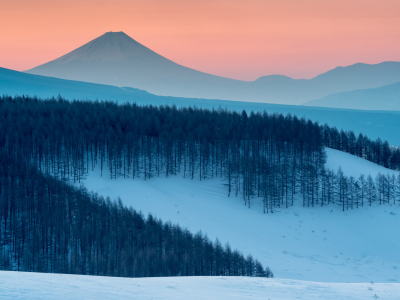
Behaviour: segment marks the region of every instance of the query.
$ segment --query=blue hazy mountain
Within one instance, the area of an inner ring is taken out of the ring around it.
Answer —
[[[121,88],[113,86],[66,80],[23,73],[7,69],[0,68],[0,95],[5,94],[12,96],[17,95],[23,95],[37,96],[43,98],[61,95],[67,99],[96,100],[111,100],[119,102],[135,102],[142,105],[175,105],[179,107],[184,106],[195,106],[200,108],[217,109],[221,108],[240,112],[245,109],[249,112],[254,111],[266,111],[270,113],[279,113],[296,115],[300,117],[304,117],[345,130],[352,130],[356,133],[363,133],[374,139],[378,137],[386,140],[395,145],[400,145],[400,137],[397,133],[400,126],[400,112],[368,111],[299,106],[256,103],[233,101],[186,98],[156,96],[145,91],[132,88]]]
[[[141,89],[157,95],[230,100],[286,104],[301,104],[311,100],[322,98],[330,94],[359,89],[375,88],[400,81],[400,62],[386,62],[374,65],[360,63],[346,67],[338,67],[309,80],[299,79],[276,75],[265,76],[250,82],[231,79],[205,73],[182,66],[158,54],[141,44],[122,32],[108,32],[71,52],[57,59],[31,69],[28,73],[65,79]]]
[[[37,96],[42,98],[46,98],[61,95],[68,99],[112,100],[123,102],[124,101],[135,101],[136,97],[146,101],[149,99],[158,99],[159,97],[138,89],[130,88],[122,88],[114,86],[89,83],[77,81],[67,80],[37,75],[33,75],[4,68],[0,68],[0,94],[6,94],[11,96],[18,95],[26,95]]]
[[[320,99],[309,101],[303,105],[311,106],[352,109],[377,110],[395,110],[400,111],[400,82],[373,89],[365,89],[339,93],[330,95]]]

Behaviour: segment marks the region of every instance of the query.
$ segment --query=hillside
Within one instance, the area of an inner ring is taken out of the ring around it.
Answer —
[[[400,292],[400,285],[396,283],[385,284],[379,283],[322,283],[306,281],[274,279],[258,279],[238,277],[186,277],[164,278],[142,278],[138,279],[92,276],[49,274],[0,271],[0,288],[3,300],[39,299],[43,300],[95,299],[104,300],[129,299],[156,300],[160,299],[167,300],[207,299],[214,300],[251,299],[290,300],[294,299],[313,300],[335,300],[340,299],[355,300],[374,299],[375,294],[380,299],[396,299]]]
[[[216,109],[220,107],[240,112],[244,109],[248,112],[265,110],[269,113],[278,113],[295,115],[323,123],[345,130],[353,130],[355,134],[362,133],[374,139],[378,137],[389,142],[394,145],[400,145],[400,136],[396,133],[400,125],[399,112],[368,111],[350,110],[327,108],[300,106],[256,103],[233,101],[200,99],[157,96],[135,88],[120,88],[113,86],[66,80],[36,75],[0,68],[0,95],[7,94],[12,96],[25,94],[44,98],[61,95],[67,99],[85,99],[112,100],[120,103],[129,102],[135,102],[141,105],[175,105],[179,107],[184,106],[195,106],[201,108]]]
[[[393,174],[397,175],[399,173],[396,171],[390,170],[372,162],[366,160],[344,152],[338,150],[326,148],[328,158],[326,163],[326,167],[336,171],[338,168],[340,166],[344,174],[348,176],[352,176],[358,178],[362,174],[366,175],[364,176],[371,175],[374,179],[379,173],[384,174]]]
[[[120,197],[125,205],[130,205],[146,214],[151,213],[160,218],[181,224],[193,231],[201,230],[212,239],[219,238],[223,245],[228,242],[234,247],[240,248],[245,254],[251,253],[263,263],[268,263],[277,278],[330,282],[400,282],[400,260],[397,253],[400,248],[400,234],[395,229],[400,219],[400,206],[380,206],[367,207],[342,212],[339,206],[333,204],[324,207],[304,208],[299,205],[281,210],[273,214],[263,214],[261,200],[253,202],[251,209],[245,207],[243,199],[239,197],[227,197],[227,191],[223,181],[219,179],[195,180],[186,179],[179,175],[166,178],[153,178],[149,180],[127,178],[109,179],[108,173],[101,178],[99,170],[95,170],[82,182],[88,189],[113,198]],[[351,155],[328,149],[328,159],[327,166],[336,170],[340,165],[347,175],[359,176],[359,172],[371,170],[371,176],[381,173],[394,172]]]
[[[310,106],[326,107],[337,108],[352,109],[375,110],[386,110],[391,111],[395,110],[400,111],[400,82],[373,89],[364,89],[347,92],[345,92],[329,95],[323,98],[307,102],[303,105]]]
[[[67,241],[72,245],[80,245],[83,251],[74,253],[85,265],[90,262],[88,249],[93,249],[86,237],[91,235],[100,216],[98,206],[112,207],[110,202],[83,189],[79,192],[67,187],[65,182],[81,184],[105,197],[116,199],[120,196],[122,201],[117,210],[109,209],[108,220],[118,220],[118,225],[106,227],[110,235],[121,236],[114,228],[124,231],[123,219],[113,216],[117,211],[126,212],[129,220],[136,214],[122,206],[122,202],[145,214],[151,213],[165,222],[169,220],[194,232],[201,230],[213,241],[218,237],[223,245],[229,242],[233,248],[252,255],[271,268],[277,277],[326,281],[366,282],[370,280],[388,282],[399,280],[397,249],[400,245],[397,227],[399,215],[399,199],[392,191],[400,191],[400,177],[379,177],[375,184],[371,178],[363,181],[325,172],[322,131],[318,124],[294,118],[272,115],[245,114],[189,109],[146,107],[97,102],[56,100],[38,101],[21,98],[2,98],[0,102],[0,135],[3,157],[0,161],[0,193],[2,209],[2,235],[15,237],[19,244],[6,238],[2,248],[1,262],[7,270],[13,259],[7,251],[8,247],[23,256],[23,270],[32,270],[30,252],[23,251],[25,243],[32,244],[35,239],[40,246],[47,235],[38,234],[26,240],[21,238],[33,234],[31,227],[37,228],[38,221],[46,223],[52,233],[62,236],[54,228],[55,218],[64,222],[63,230],[72,231],[77,235]],[[360,175],[348,172],[371,170],[373,177],[388,170],[356,157],[328,149],[328,166],[336,171],[341,164],[346,175]],[[390,148],[387,143],[363,143],[361,150],[373,156],[378,163],[398,169],[398,149]],[[340,136],[344,148],[354,149],[355,141],[344,133]],[[86,212],[74,203],[87,207],[93,212],[88,221]],[[35,270],[46,270],[47,258]],[[67,256],[57,252],[58,261],[65,262]],[[121,244],[111,244],[118,251],[122,251]],[[38,176],[44,174],[55,175],[55,179]],[[130,223],[129,227],[137,228],[141,222]],[[24,215],[28,214],[30,226],[26,226]],[[376,152],[373,145],[381,145],[382,151]],[[124,238],[124,247],[129,247],[129,242]],[[104,249],[99,241],[93,245]],[[79,216],[70,221],[70,214]],[[96,234],[96,240],[103,241],[102,237]],[[84,231],[79,229],[90,221]],[[139,241],[135,234],[129,238]],[[337,135],[331,135],[332,140],[337,140]],[[105,266],[100,259],[100,270]],[[323,129],[329,136],[329,127]],[[102,256],[111,254],[99,251]],[[21,194],[27,195],[19,202]]]
[[[384,62],[376,65],[356,64],[349,66],[336,68],[309,80],[299,79],[294,79],[284,76],[265,76],[251,82],[230,79],[201,72],[178,64],[158,54],[141,44],[122,32],[107,32],[101,36],[70,52],[61,57],[27,71],[28,73],[72,80],[76,80],[117,86],[139,88],[158,95],[197,98],[230,100],[282,104],[299,104],[334,93],[361,89],[378,87],[400,81],[400,62]]]

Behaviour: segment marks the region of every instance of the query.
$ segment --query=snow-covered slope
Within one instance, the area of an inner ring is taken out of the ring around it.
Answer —
[[[370,175],[374,180],[379,173],[384,174],[399,174],[399,172],[391,170],[379,165],[361,158],[355,156],[335,149],[325,148],[328,156],[327,160],[326,167],[335,171],[337,171],[340,165],[343,172],[346,176],[352,176],[358,178],[362,173],[366,176]]]
[[[195,231],[202,230],[212,239],[219,238],[223,244],[228,242],[234,247],[246,253],[251,253],[264,264],[270,266],[276,277],[281,278],[330,282],[400,282],[400,233],[397,229],[400,224],[400,210],[398,206],[366,207],[343,212],[335,204],[325,207],[303,208],[299,201],[296,206],[272,214],[264,215],[259,200],[255,200],[251,208],[245,208],[242,198],[228,197],[224,182],[216,178],[202,181],[184,178],[180,175],[147,180],[126,178],[110,179],[106,175],[101,178],[99,170],[94,170],[83,183],[90,189],[113,198],[120,196],[123,202],[146,214],[151,213],[165,221],[170,220]],[[371,163],[353,156],[328,149],[328,165],[336,170],[341,163],[345,172],[365,169],[372,170]]]
[[[0,271],[0,298],[4,300],[36,299],[47,300],[89,299],[104,300],[128,299],[153,300],[192,300],[201,299],[220,300],[251,299],[290,300],[294,299],[315,300],[337,300],[341,299],[352,300],[377,299],[383,299],[388,300],[399,299],[400,289],[400,284],[378,283],[322,283],[292,280],[233,277],[180,277],[158,278],[124,278],[92,276],[70,275],[11,272]]]

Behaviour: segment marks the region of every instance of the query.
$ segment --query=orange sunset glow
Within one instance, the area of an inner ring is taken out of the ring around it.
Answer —
[[[242,1],[234,0],[206,0],[202,1],[164,0],[117,0],[113,1],[95,0],[0,0],[0,39],[0,66],[20,71],[29,69],[63,55],[108,31],[123,31],[134,39],[158,53],[182,65],[216,75],[245,80],[254,80],[262,75],[280,74],[298,78],[310,78],[337,66],[345,66],[359,62],[368,63],[378,63],[384,61],[400,61],[400,0],[257,0]]]

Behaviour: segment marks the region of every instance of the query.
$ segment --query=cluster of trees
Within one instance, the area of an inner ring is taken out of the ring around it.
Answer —
[[[80,182],[88,172],[98,166],[103,176],[150,179],[155,176],[166,176],[180,174],[184,177],[203,179],[218,177],[222,179],[227,187],[228,195],[243,197],[244,203],[250,207],[254,198],[259,197],[263,200],[263,212],[272,212],[278,208],[293,206],[296,199],[302,199],[304,207],[337,203],[345,208],[353,207],[359,191],[363,194],[364,180],[345,177],[341,172],[336,173],[325,168],[326,155],[324,147],[328,146],[357,155],[398,170],[398,148],[385,146],[379,139],[374,142],[361,135],[356,141],[352,132],[345,132],[290,115],[284,116],[279,114],[235,112],[189,108],[141,106],[134,104],[118,105],[112,102],[68,101],[61,99],[40,100],[26,97],[2,97],[0,101],[0,143],[9,153],[20,152],[23,159],[43,172],[64,180]],[[394,182],[387,179],[374,181],[375,190],[387,191],[378,186],[376,182]],[[371,203],[380,197],[371,197]]]
[[[273,277],[271,270],[264,267],[250,255],[246,257],[236,250],[232,250],[229,245],[224,246],[217,240],[213,243],[201,232],[194,235],[187,230],[170,223],[164,223],[150,215],[146,218],[132,208],[123,207],[121,200],[113,201],[89,192],[82,187],[77,187],[45,174],[33,167],[28,165],[19,152],[9,153],[4,149],[0,149],[0,269],[9,270],[132,277],[175,276],[250,276]]]
[[[313,207],[318,205],[322,206],[330,204],[339,204],[344,211],[350,209],[362,207],[367,205],[371,207],[373,203],[379,203],[379,205],[400,203],[400,174],[380,174],[374,179],[370,176],[361,175],[357,178],[350,176],[345,176],[340,168],[337,172],[330,170],[322,169],[315,183],[307,182],[302,193],[303,207]]]

